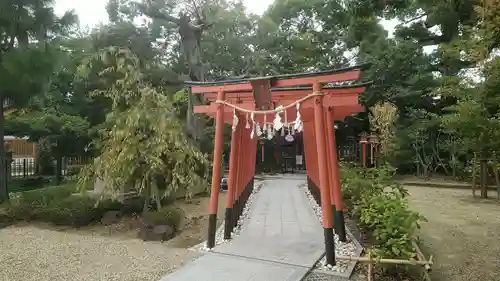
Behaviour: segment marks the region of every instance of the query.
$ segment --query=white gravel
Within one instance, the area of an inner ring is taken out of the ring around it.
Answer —
[[[0,281],[102,281],[147,281],[157,280],[196,257],[196,253],[183,249],[174,249],[158,242],[144,242],[138,239],[122,239],[93,235],[85,235],[38,228],[31,226],[12,226],[0,230]]]
[[[246,219],[248,218],[250,210],[256,197],[257,192],[258,192],[264,183],[261,181],[254,181],[254,188],[252,192],[249,197],[236,226],[231,235],[232,240],[235,237],[240,235],[243,226]],[[224,221],[216,232],[216,237],[215,246],[225,243],[229,241],[224,239]],[[212,251],[206,245],[206,241],[205,241],[191,248],[192,250],[199,251]]]
[[[352,238],[348,236],[347,238],[347,242],[340,242],[338,235],[334,234],[335,246],[335,251],[336,255],[341,256],[352,256],[356,254],[356,245],[352,242]],[[335,266],[329,265],[326,264],[326,257],[323,257],[319,263],[317,268],[342,273],[346,271],[348,267],[349,263],[347,262],[337,261]],[[321,223],[322,221],[322,213],[321,206],[319,206],[310,192],[306,185],[301,185],[300,188],[302,188],[306,194],[315,213],[318,217]]]

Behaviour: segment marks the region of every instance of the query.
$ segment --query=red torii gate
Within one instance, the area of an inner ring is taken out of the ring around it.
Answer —
[[[207,246],[211,250],[215,245],[216,224],[221,175],[223,131],[224,123],[233,125],[229,167],[228,192],[225,216],[224,239],[230,239],[233,230],[253,189],[256,160],[257,137],[250,138],[255,123],[264,124],[264,121],[272,121],[276,114],[285,115],[287,120],[296,120],[298,112],[302,122],[305,158],[308,178],[308,187],[316,200],[321,206],[323,215],[322,222],[325,238],[325,251],[328,264],[335,264],[335,247],[333,233],[333,218],[335,218],[335,231],[342,242],[346,240],[341,191],[333,121],[343,119],[347,116],[363,111],[364,107],[358,103],[358,95],[364,92],[368,83],[343,86],[327,86],[357,80],[366,64],[347,68],[320,72],[212,82],[200,82],[188,81],[184,84],[190,87],[192,94],[201,95],[208,104],[193,107],[195,112],[216,118],[216,124],[213,159],[213,168],[209,214],[209,224]],[[300,100],[300,109],[288,106]],[[280,106],[286,108],[278,113],[271,111],[280,110]],[[251,122],[252,126],[245,126],[243,122]],[[254,112],[250,121],[248,112]]]

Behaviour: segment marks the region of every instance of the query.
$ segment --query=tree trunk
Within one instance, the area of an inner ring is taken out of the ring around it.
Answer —
[[[148,210],[149,200],[149,194],[146,194],[144,200],[143,209],[142,211],[143,215],[147,213],[149,209]]]
[[[4,99],[0,96],[0,203],[1,203],[9,199],[8,196],[7,179],[8,177],[6,173],[7,172],[6,165],[6,161],[5,156],[6,156],[4,136]]]
[[[430,178],[429,167],[430,166],[426,165],[422,164],[423,170],[423,175],[425,180],[428,180]]]
[[[189,21],[186,15],[183,15],[179,23],[179,33],[181,37],[181,43],[183,48],[183,52],[188,65],[190,79],[194,81],[203,81],[205,80],[202,60],[201,43],[202,30],[193,26]],[[189,91],[188,94],[188,109],[186,119],[188,133],[194,140],[198,140],[202,136],[204,127],[203,120],[193,114],[193,107],[201,104],[200,98]]]
[[[451,155],[452,167],[452,174],[454,179],[456,179],[457,176],[456,171],[456,161],[457,163],[456,154],[456,143],[454,139],[453,140],[453,147]]]
[[[60,185],[62,181],[62,172],[63,166],[62,168],[63,157],[60,155],[56,155],[56,172],[55,177],[56,185]]]
[[[498,168],[498,164],[499,163],[495,162],[493,164],[492,170],[493,168],[493,173],[495,177],[496,186],[497,194],[497,200],[500,200],[500,176]]]
[[[480,161],[481,173],[480,177],[481,181],[480,183],[481,193],[481,197],[483,198],[487,198],[487,184],[488,170],[488,166],[487,159],[483,158]]]
[[[452,161],[451,159],[452,165],[452,173],[453,179],[456,179],[457,175],[456,174],[456,160],[455,155],[452,155]]]
[[[472,168],[472,194],[475,199],[476,196],[476,180],[477,172],[476,159],[474,155],[471,162]]]

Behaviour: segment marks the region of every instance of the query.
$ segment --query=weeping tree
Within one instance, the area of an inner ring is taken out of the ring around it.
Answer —
[[[145,79],[145,75],[141,71],[141,64],[138,57],[126,49],[109,48],[96,54],[82,65],[80,72],[85,77],[99,65],[98,75],[101,80],[101,84],[108,86],[92,91],[91,96],[103,96],[112,100],[112,108],[106,119],[102,133],[102,138],[99,145],[101,153],[96,162],[91,166],[86,167],[80,179],[80,188],[86,188],[97,176],[105,182],[105,191],[114,194],[119,193],[124,186],[132,185],[138,193],[146,198],[145,209],[151,198],[155,200],[157,208],[161,208],[161,199],[168,196],[179,189],[184,189],[188,195],[193,187],[202,185],[206,186],[205,180],[207,171],[207,163],[206,156],[199,152],[197,148],[188,142],[183,130],[182,122],[177,119],[175,110],[169,97],[161,93],[161,88],[155,88]]]

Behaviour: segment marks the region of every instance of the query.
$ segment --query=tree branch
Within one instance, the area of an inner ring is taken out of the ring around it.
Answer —
[[[436,45],[447,42],[447,38],[446,38],[443,36],[439,36],[435,35],[437,36],[431,36],[419,39],[418,38],[418,43],[424,46],[435,45]]]
[[[180,20],[178,18],[156,11],[148,11],[143,14],[145,14],[150,17],[153,18],[161,19],[163,20],[177,24],[179,24]]]
[[[202,31],[207,29],[211,27],[215,23],[201,23],[203,24],[196,25],[190,24],[191,28],[196,29],[194,30]]]
[[[154,18],[160,19],[178,24],[179,24],[180,21],[181,20],[177,18],[167,14],[162,13],[157,10],[151,8],[151,5],[147,6],[143,4],[139,3],[136,3],[139,8],[140,12],[141,12],[147,16]]]
[[[423,14],[416,16],[407,20],[403,22],[403,24],[407,24],[420,19],[428,15],[428,13],[423,13]]]

